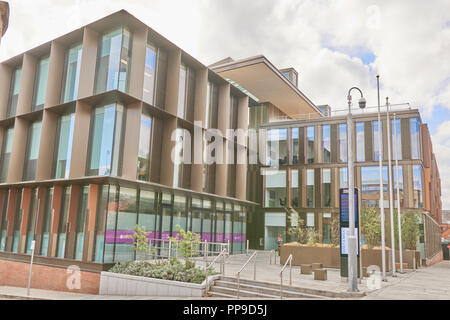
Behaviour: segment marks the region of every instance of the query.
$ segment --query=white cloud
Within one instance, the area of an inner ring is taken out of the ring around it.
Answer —
[[[0,47],[0,60],[10,57],[120,9],[125,9],[207,65],[228,56],[237,59],[264,53],[279,68],[294,66],[300,73],[299,83],[301,90],[317,104],[330,104],[333,108],[346,108],[346,93],[349,88],[356,85],[363,90],[369,105],[376,105],[376,73],[381,74],[382,98],[389,96],[392,103],[408,102],[420,108],[425,120],[432,116],[433,108],[437,103],[450,110],[450,0],[434,0],[432,6],[428,1],[414,0],[381,1],[357,0],[352,1],[330,0],[282,0],[278,1],[268,0],[133,0],[64,0],[21,0],[11,2],[11,25]],[[444,191],[450,191],[450,142],[446,139],[433,137],[435,144],[434,150],[438,158]],[[376,58],[370,65],[364,65],[358,56],[366,52],[372,52]]]

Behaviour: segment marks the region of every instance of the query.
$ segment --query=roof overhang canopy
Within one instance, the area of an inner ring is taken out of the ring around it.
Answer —
[[[232,80],[247,90],[258,98],[260,102],[269,102],[273,104],[287,115],[293,118],[304,118],[305,116],[314,117],[320,117],[321,114],[318,108],[271,64],[264,56],[259,56],[237,61],[235,61],[211,68],[221,76]]]

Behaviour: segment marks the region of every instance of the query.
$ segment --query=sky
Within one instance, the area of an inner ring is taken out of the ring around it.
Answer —
[[[420,109],[423,122],[428,123],[441,176],[443,209],[450,209],[450,0],[440,0],[427,1],[421,0],[380,0],[376,1],[356,0],[352,1],[336,0],[113,0],[11,0],[10,26],[0,46],[0,61],[21,53],[121,9],[125,9],[152,28],[206,65],[228,57],[239,59],[262,54],[279,68],[294,67],[299,73],[299,89],[317,105],[328,104],[334,109],[345,109],[347,92],[350,87],[357,86],[363,91],[369,106],[377,106],[376,74],[380,74],[382,102],[388,95],[391,103],[408,103]]]

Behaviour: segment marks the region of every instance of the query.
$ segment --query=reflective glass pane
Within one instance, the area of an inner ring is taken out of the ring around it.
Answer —
[[[378,129],[378,120],[372,122],[373,134],[372,133],[373,149],[373,157],[374,161],[379,161],[381,154],[380,144],[379,137],[380,132]],[[382,123],[381,121],[381,125],[382,127]],[[382,140],[382,135],[381,138]]]
[[[417,118],[411,118],[410,120],[410,124],[411,144],[411,155],[412,159],[420,159],[420,126],[419,119]]]
[[[357,122],[356,125],[356,147],[357,157],[357,161],[365,161],[365,147],[364,128],[364,122]]]
[[[46,92],[48,76],[49,66],[49,55],[45,58],[41,59],[38,63],[36,67],[36,72],[34,90],[34,94],[32,106],[32,111],[40,110],[43,108]]]
[[[322,185],[323,203],[323,207],[328,208],[331,206],[331,169],[322,169]]]
[[[0,181],[2,182],[6,182],[8,174],[10,158],[12,149],[12,142],[13,138],[14,128],[8,128],[5,132],[3,140],[2,154],[1,161],[0,166],[1,164],[0,173]]]
[[[58,129],[58,134],[56,148],[55,147],[56,152],[55,156],[56,156],[54,168],[55,168],[54,177],[57,179],[67,179],[69,176],[72,148],[74,126],[75,118],[75,113],[70,114],[61,116],[59,120]]]
[[[264,250],[278,250],[278,244],[277,240],[281,236],[283,244],[286,240],[285,238],[286,232],[286,213],[270,213],[266,212],[265,215],[265,223],[264,246]]]
[[[180,119],[185,117],[185,112],[186,92],[187,72],[187,69],[185,65],[181,64],[180,69],[179,79],[178,104],[177,115]]]
[[[306,172],[306,200],[307,208],[314,208],[315,206],[315,182],[314,169],[307,169]]]
[[[143,100],[152,105],[154,105],[155,87],[156,70],[157,50],[153,45],[147,43],[146,54],[145,66],[144,75],[143,98]]]
[[[24,181],[34,180],[36,172],[39,152],[41,132],[42,125],[42,121],[38,121],[31,124],[29,128],[25,163],[24,170]]]
[[[291,182],[290,180],[291,186],[291,206],[295,208],[299,207],[299,171],[297,170],[291,170]]]
[[[141,117],[140,135],[139,142],[138,160],[137,177],[138,180],[143,180],[145,181],[149,179],[150,151],[151,132],[152,118],[148,116],[143,114]]]
[[[136,200],[137,194],[136,189],[127,188],[121,187],[118,206],[118,213],[116,235],[115,253],[114,260],[115,262],[122,261],[134,260],[133,238],[132,238],[138,221],[137,218],[137,204]]]
[[[380,174],[378,166],[372,166],[368,167],[361,167],[361,182],[362,186],[361,190],[362,198],[362,204],[367,207],[379,207],[380,191]],[[383,174],[384,204],[385,208],[389,206],[388,195],[388,170],[387,166],[383,166]]]
[[[286,206],[286,170],[266,170],[264,178],[265,178],[265,207],[282,207]]]
[[[50,236],[51,224],[53,212],[52,204],[54,188],[51,188],[47,190],[45,200],[44,215],[42,225],[42,237],[41,250],[40,255],[45,256],[47,256],[48,252],[48,248]]]
[[[421,165],[413,165],[413,190],[414,208],[422,208],[423,206],[423,199],[422,178],[422,169]]]
[[[68,50],[66,55],[65,68],[64,82],[62,100],[63,103],[71,101],[76,100],[78,95],[78,90],[80,71],[81,63],[82,45],[78,45]]]
[[[322,149],[323,163],[327,163],[331,162],[331,149],[330,130],[330,125],[323,125],[322,128]]]
[[[392,159],[395,160],[402,160],[402,151],[401,130],[401,120],[399,119],[392,119],[391,123],[392,143]]]
[[[7,116],[8,118],[16,116],[16,112],[18,99],[20,87],[21,75],[22,68],[20,67],[13,71],[13,73],[11,83],[10,93],[7,112]]]
[[[347,162],[348,155],[347,140],[347,126],[345,123],[341,123],[340,125],[339,123],[339,160],[342,162]]]
[[[307,144],[306,149],[307,153],[306,160],[307,163],[313,163],[314,161],[314,142],[315,136],[314,127],[312,126],[308,127],[307,128],[307,133],[306,142]]]

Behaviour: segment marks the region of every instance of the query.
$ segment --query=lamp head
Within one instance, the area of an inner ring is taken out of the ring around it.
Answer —
[[[362,110],[363,109],[366,107],[366,101],[364,97],[362,97],[359,101],[359,106]]]

